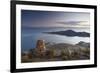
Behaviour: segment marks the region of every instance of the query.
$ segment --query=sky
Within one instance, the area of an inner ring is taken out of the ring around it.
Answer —
[[[62,12],[58,11],[60,12],[56,11],[58,12],[54,11],[43,11],[29,10],[21,10],[21,25],[23,28],[26,27],[32,27],[30,28],[35,27],[77,27],[84,28],[82,27],[88,28],[90,24],[90,14],[85,12]]]

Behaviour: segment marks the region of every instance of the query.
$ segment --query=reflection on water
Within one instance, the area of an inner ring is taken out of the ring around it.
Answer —
[[[86,31],[84,32],[89,32],[89,29],[85,28],[81,29],[83,28],[79,29],[81,28],[30,28],[32,29],[27,28],[23,28],[21,34],[21,45],[22,51],[25,50],[32,49],[30,48],[35,48],[36,42],[37,40],[42,39],[43,39],[47,42],[62,43],[66,43],[75,44],[81,41],[88,42],[89,42],[89,37],[76,37],[78,36],[72,37],[65,36],[53,34],[42,33],[44,32],[48,32],[59,31],[68,30],[72,30],[80,32]]]

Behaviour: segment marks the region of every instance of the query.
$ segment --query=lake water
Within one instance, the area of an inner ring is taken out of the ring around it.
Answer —
[[[36,44],[37,40],[41,39],[45,40],[45,42],[61,43],[66,43],[75,44],[81,41],[88,42],[90,41],[89,37],[80,37],[76,36],[74,37],[70,37],[62,35],[51,34],[43,33],[45,32],[49,32],[60,31],[69,30],[73,30],[79,32],[84,32],[82,31],[89,32],[89,29],[87,28],[63,28],[59,27],[61,28],[22,28],[21,33],[21,45],[22,51],[25,51],[36,47]]]

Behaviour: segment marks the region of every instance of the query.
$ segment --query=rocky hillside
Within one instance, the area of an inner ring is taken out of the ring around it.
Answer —
[[[34,49],[30,49],[27,54],[22,53],[22,62],[35,62],[50,61],[56,61],[71,60],[83,60],[91,58],[90,57],[90,52],[89,43],[81,42],[78,43],[74,45],[73,44],[61,43],[56,44],[54,43],[46,43],[46,49],[43,56],[37,56],[36,48]]]

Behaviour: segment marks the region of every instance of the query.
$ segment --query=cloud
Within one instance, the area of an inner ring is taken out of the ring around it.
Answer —
[[[62,25],[66,27],[74,27],[85,28],[89,28],[90,26],[89,22],[87,21],[68,21],[64,22],[66,21],[63,21],[59,22],[55,22],[58,24]]]
[[[68,22],[62,21],[64,22],[55,22],[59,24],[70,25],[78,25],[85,24],[83,25],[87,24],[88,25],[89,24],[88,21],[66,21]]]

